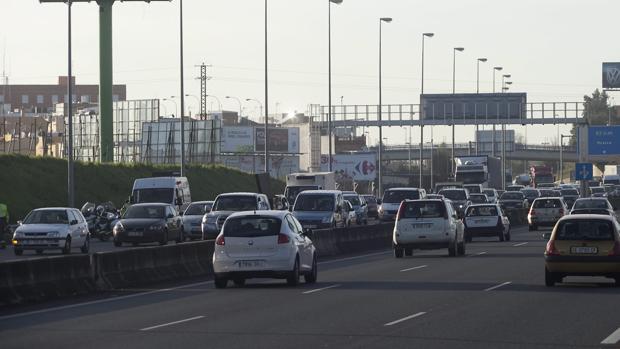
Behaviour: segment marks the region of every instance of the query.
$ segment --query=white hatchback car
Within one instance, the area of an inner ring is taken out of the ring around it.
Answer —
[[[31,211],[15,231],[13,235],[12,243],[15,255],[22,255],[24,250],[35,250],[38,254],[42,254],[44,250],[60,250],[64,254],[69,254],[72,248],[80,248],[81,252],[85,253],[89,253],[90,235],[87,224],[82,214],[79,210],[72,208],[60,208],[42,208]]]
[[[465,244],[463,224],[458,218],[449,200],[433,199],[426,200],[406,200],[401,203],[396,219],[393,235],[393,242],[394,254],[396,258],[402,258],[403,254],[410,257],[413,253],[413,249],[429,250],[434,249],[448,248],[449,256],[465,255]]]
[[[473,237],[481,236],[484,237],[498,237],[500,241],[510,241],[510,221],[505,215],[500,206],[496,204],[480,204],[470,206],[466,209],[464,220],[466,242],[471,242]]]
[[[300,275],[304,275],[306,283],[314,283],[317,279],[317,265],[316,250],[312,242],[306,235],[297,219],[288,211],[248,211],[231,214],[226,220],[216,240],[213,258],[215,288],[225,288],[230,279],[238,286],[243,286],[248,278],[281,278],[287,280],[288,285],[294,286],[299,283]]]

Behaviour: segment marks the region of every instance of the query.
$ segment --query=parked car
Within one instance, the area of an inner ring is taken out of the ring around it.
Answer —
[[[518,192],[525,188],[525,186],[521,185],[508,185],[510,186],[506,186],[506,191],[508,191],[509,192],[514,191]]]
[[[509,209],[518,209],[529,208],[528,200],[527,200],[522,192],[518,191],[507,191],[501,195],[499,202],[500,205],[504,210]]]
[[[530,231],[538,230],[539,226],[549,226],[553,227],[557,222],[560,219],[568,212],[567,206],[562,198],[539,198],[534,201],[528,213],[528,223]]]
[[[443,189],[438,193],[443,196],[447,199],[451,200],[452,204],[454,208],[457,213],[458,217],[463,217],[465,211],[467,207],[471,204],[469,192],[465,189],[459,188],[455,188],[451,189]]]
[[[547,188],[548,189],[539,189],[541,199],[543,197],[560,197],[562,196],[560,191],[558,190],[551,189]]]
[[[202,221],[204,216],[210,212],[213,206],[214,201],[198,201],[190,204],[187,208],[183,214],[182,219],[184,238],[189,240],[198,239],[202,239]]]
[[[535,199],[541,196],[541,194],[539,190],[537,189],[529,188],[525,188],[520,191],[524,194],[525,197],[528,201],[528,206],[532,206],[531,205]]]
[[[295,202],[293,209],[293,215],[302,225],[304,229],[329,229],[341,227],[346,227],[349,213],[345,207],[342,191],[333,190],[307,190],[299,193]]]
[[[203,218],[201,227],[203,240],[210,239],[214,239],[219,233],[227,217],[234,212],[238,212],[254,210],[270,210],[270,205],[267,196],[263,194],[244,192],[236,192],[234,193],[226,193],[218,195],[215,200],[212,210],[207,214]]]
[[[376,197],[372,195],[362,195],[367,204],[367,213],[369,218],[373,218],[377,219],[379,215],[378,214],[378,208],[379,206]]]
[[[157,242],[161,245],[165,245],[172,240],[178,243],[183,241],[182,221],[176,210],[175,206],[170,204],[154,203],[136,204],[129,207],[124,214],[121,219],[115,226],[113,232],[113,239],[115,247],[120,247],[124,243],[130,243],[135,246],[141,243],[148,243]]]
[[[570,214],[601,214],[610,216],[616,218],[618,221],[618,217],[615,212],[610,202],[606,198],[592,197],[590,198],[583,198],[577,199],[573,205],[572,209],[570,210]]]
[[[545,286],[552,287],[557,283],[562,282],[564,277],[573,275],[584,276],[602,276],[614,279],[616,286],[620,285],[620,226],[617,221],[609,216],[584,214],[582,215],[568,215],[559,220],[552,232],[545,251]]]
[[[497,203],[498,197],[499,199],[499,194],[497,190],[492,188],[485,188],[484,190],[483,188],[483,193],[486,194],[490,203]]]
[[[316,249],[308,236],[310,232],[304,232],[302,226],[289,211],[251,211],[231,214],[224,223],[221,233],[217,236],[213,255],[214,281],[216,288],[225,288],[231,279],[237,286],[244,286],[246,279],[254,278],[279,278],[286,279],[288,285],[295,286],[299,283],[300,275],[304,276],[306,283],[315,283],[317,279],[317,266]]]
[[[489,203],[488,196],[487,198],[486,194],[470,194],[470,200],[472,204],[482,204]]]
[[[65,254],[70,254],[73,248],[79,248],[82,253],[88,253],[90,245],[90,235],[86,221],[82,214],[79,210],[73,208],[59,207],[41,208],[33,210],[28,214],[13,233],[12,242],[15,255],[22,255],[24,250],[34,250],[37,254],[41,254],[46,250],[58,250]]]
[[[393,247],[395,257],[411,256],[414,249],[429,250],[447,248],[449,256],[464,255],[466,248],[465,244],[463,224],[458,218],[450,203],[446,200],[425,200],[406,200],[401,203],[396,219],[393,234]]]
[[[383,221],[387,221],[394,220],[398,211],[401,202],[405,200],[411,200],[424,199],[426,196],[426,191],[423,189],[403,187],[404,188],[392,188],[385,190],[379,210],[379,218]]]
[[[576,200],[580,197],[579,192],[577,189],[572,188],[568,188],[566,189],[562,189],[560,190],[563,198],[568,208],[570,209]]]
[[[354,215],[355,215],[354,220],[355,224],[360,225],[364,224],[364,225],[368,224],[368,210],[366,202],[363,197],[358,194],[354,192],[343,192],[343,198],[351,203]]]
[[[466,242],[471,242],[473,237],[477,237],[479,236],[486,237],[490,236],[499,238],[499,241],[510,241],[510,222],[503,212],[500,206],[496,204],[482,204],[478,205],[473,205],[467,208],[463,222],[464,222],[465,236]]]

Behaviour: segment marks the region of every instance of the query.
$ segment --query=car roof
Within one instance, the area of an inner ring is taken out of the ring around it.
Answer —
[[[140,203],[138,204],[134,204],[130,206],[134,206],[141,207],[144,206],[171,206],[170,204],[164,203]]]
[[[576,219],[577,220],[598,219],[614,222],[615,218],[614,217],[610,215],[592,214],[581,214],[579,215],[566,215],[561,218],[558,222],[564,221],[567,220],[572,220]]]
[[[337,190],[306,190],[301,192],[297,195],[302,195],[323,194],[341,194],[344,192]]]
[[[193,202],[189,205],[200,204],[211,204],[215,202],[213,201],[195,201]]]
[[[227,196],[256,196],[261,195],[261,194],[249,192],[232,192],[230,193],[223,193],[218,195],[218,197]]]
[[[387,191],[397,191],[395,190],[404,191],[416,191],[420,190],[419,188],[411,187],[393,187],[395,188],[391,188],[384,190]]]
[[[230,215],[229,218],[239,217],[246,216],[254,216],[258,215],[261,216],[272,217],[282,219],[291,212],[287,211],[265,210],[257,210],[255,211],[246,211],[236,212]]]
[[[67,209],[75,210],[73,209],[77,210],[76,208],[64,207],[46,207],[42,208],[38,208],[33,210],[34,211],[51,210],[69,210]]]

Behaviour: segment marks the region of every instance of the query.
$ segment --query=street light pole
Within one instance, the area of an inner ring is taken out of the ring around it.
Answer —
[[[181,107],[180,124],[181,129],[180,133],[181,159],[180,176],[183,177],[185,169],[185,138],[184,115],[184,95],[185,97],[184,88],[184,65],[183,28],[183,0],[179,0],[180,22],[180,103]]]
[[[382,193],[382,168],[383,170],[382,161],[382,148],[383,144],[382,131],[381,121],[382,121],[382,22],[390,23],[392,20],[392,18],[385,17],[379,19],[379,85],[379,104],[378,109],[379,131],[378,168],[378,191],[377,196],[381,197]]]
[[[255,102],[259,105],[260,109],[260,113],[259,118],[259,120],[262,115],[263,111],[263,106],[261,102],[259,100],[250,98],[246,98],[245,101],[247,102],[251,102],[249,101]]]
[[[479,84],[480,80],[480,62],[487,62],[487,58],[478,58],[477,61],[477,72],[476,93],[479,94],[480,92]],[[476,139],[475,152],[477,156],[479,153],[479,126],[476,122]]]
[[[332,127],[331,123],[332,113],[332,86],[331,82],[332,78],[331,73],[331,4],[341,4],[344,0],[328,0],[328,95],[329,93],[328,100],[328,144],[329,142],[328,151],[328,171],[331,172],[332,170]]]
[[[421,124],[420,129],[421,132],[420,136],[419,159],[419,188],[422,188],[423,166],[422,167],[423,161],[424,137],[424,126],[425,125]],[[421,72],[422,70],[421,89],[421,95],[425,94],[424,93],[424,69],[425,49],[425,45],[424,45],[426,37],[432,38],[434,35],[434,33],[422,33],[422,67]],[[432,131],[432,124],[431,129]],[[410,141],[411,143],[411,138]]]
[[[268,107],[269,103],[268,96],[268,0],[264,0],[265,12],[265,18],[264,49],[264,58],[265,90],[265,111],[264,134],[265,141],[264,156],[264,172],[269,174],[269,157],[268,136],[269,130]]]
[[[455,162],[454,164],[455,158],[455,130],[454,113],[452,113],[452,133],[451,166],[451,170],[453,178],[455,178]],[[456,51],[460,52],[464,51],[464,47],[455,47],[453,50],[453,87],[452,92],[454,95],[456,91],[455,88],[456,66]]]
[[[242,116],[242,103],[240,99],[236,97],[232,96],[225,96],[226,99],[233,99],[237,101],[239,105],[239,118],[243,117]]]
[[[73,111],[72,64],[72,19],[71,12],[72,2],[70,0],[67,2],[68,8],[68,85],[67,89],[68,93],[68,146],[67,150],[68,168],[68,176],[67,180],[68,188],[68,207],[75,207],[74,168],[73,149]]]
[[[496,155],[496,126],[497,125],[493,124],[492,133],[492,156],[495,157]],[[496,93],[496,82],[495,75],[497,71],[502,71],[504,67],[502,67],[497,66],[493,68],[493,93]]]
[[[205,95],[205,97],[210,97],[215,99],[218,103],[218,107],[220,112],[223,112],[222,106],[221,102],[217,96],[213,95]]]
[[[569,135],[565,135],[561,134],[560,137],[560,169],[559,173],[560,177],[560,183],[563,183],[563,172],[564,174],[563,168],[564,164],[563,157],[563,139],[565,138],[569,138],[570,140],[571,136]]]

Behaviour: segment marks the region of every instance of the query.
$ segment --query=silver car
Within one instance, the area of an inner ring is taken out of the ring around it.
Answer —
[[[183,230],[184,239],[190,239],[188,240],[198,239],[202,238],[202,230],[201,226],[204,215],[210,213],[213,206],[214,201],[198,201],[190,204],[187,208],[183,214],[182,218]]]
[[[594,197],[590,198],[581,198],[576,200],[570,212],[571,215],[576,214],[601,214],[611,216],[617,219],[618,221],[618,217],[613,208],[611,204],[606,198],[602,197]]]
[[[528,213],[528,223],[530,231],[538,230],[539,226],[545,226],[554,227],[558,220],[568,213],[568,209],[563,199],[564,198],[550,198],[539,198],[534,201]]]
[[[24,250],[35,250],[37,254],[42,254],[44,250],[58,250],[65,254],[70,254],[73,248],[79,248],[82,253],[88,253],[90,244],[90,235],[86,221],[80,211],[73,208],[58,207],[56,208],[44,208],[36,209],[30,212],[16,230],[13,235],[12,243],[15,255],[22,255]]]
[[[314,283],[317,279],[317,265],[316,250],[312,242],[308,237],[310,231],[303,232],[301,224],[293,216],[289,211],[251,211],[234,213],[227,218],[221,232],[216,239],[213,257],[214,281],[216,288],[225,288],[231,279],[237,286],[243,286],[248,278],[284,278],[291,287],[299,283],[300,275],[304,276],[306,283]]]

